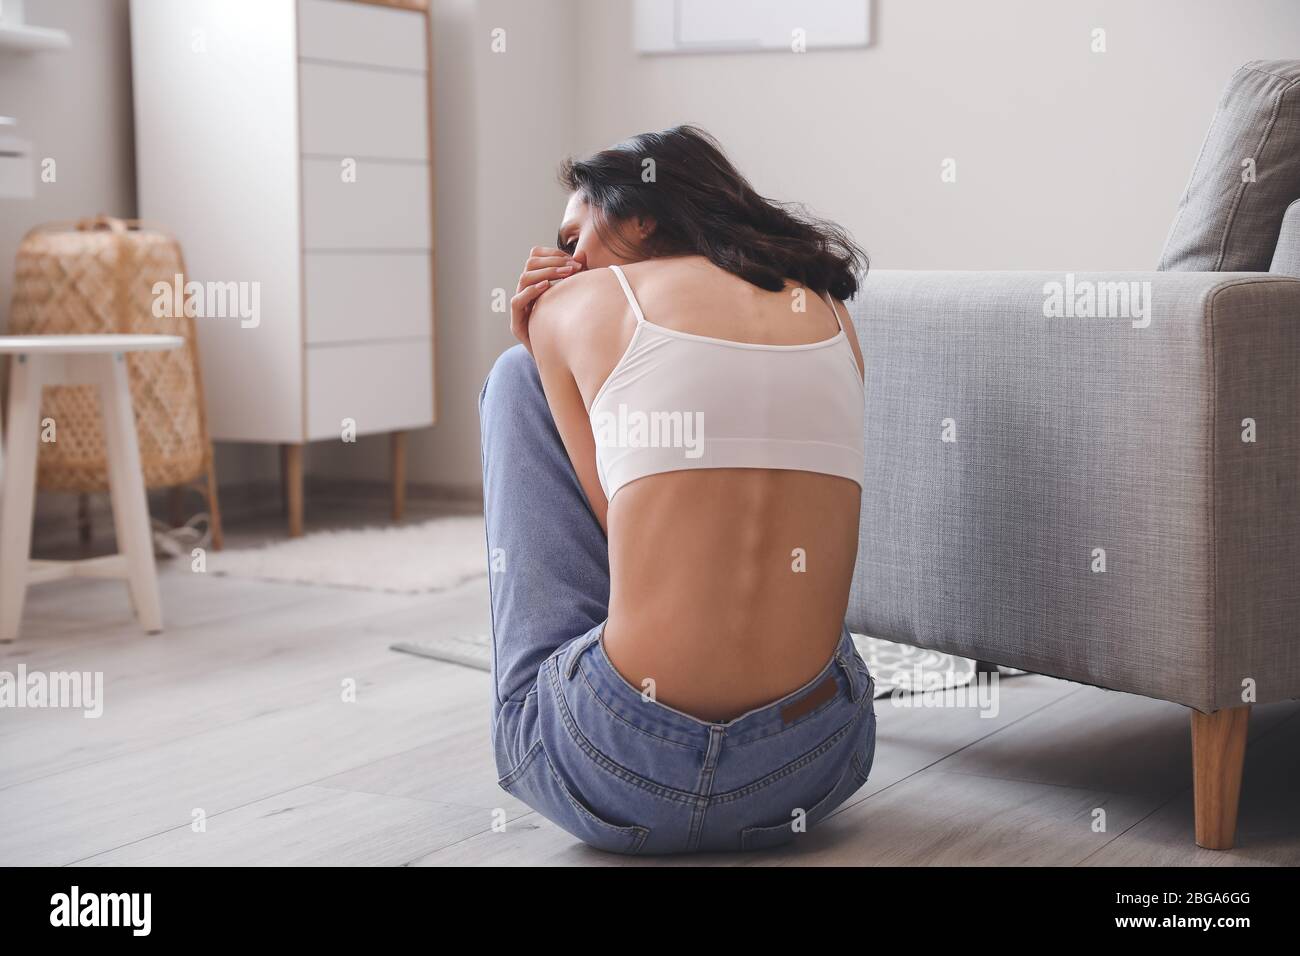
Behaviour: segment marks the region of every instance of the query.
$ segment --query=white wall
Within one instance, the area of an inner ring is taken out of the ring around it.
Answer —
[[[632,52],[631,0],[581,0],[579,150],[594,149],[639,131],[692,120],[715,133],[761,193],[801,201],[849,228],[870,253],[875,267],[971,269],[1153,269],[1221,90],[1234,69],[1250,59],[1300,57],[1300,4],[1293,0],[1072,0],[875,0],[874,45],[865,49],[802,54],[784,53],[643,57]],[[947,156],[957,160],[957,182],[941,183],[940,164]],[[1089,52],[1093,27],[1106,30],[1107,53]]]
[[[46,156],[56,161],[56,182],[37,184],[33,200],[0,199],[0,328],[6,324],[12,291],[13,260],[21,238],[31,226],[46,221],[79,218],[101,212],[117,216],[134,216],[136,203],[127,0],[25,0],[25,20],[32,25],[66,29],[73,43],[68,51],[27,56],[0,55],[0,114],[18,118],[17,136],[31,142],[37,165]]]

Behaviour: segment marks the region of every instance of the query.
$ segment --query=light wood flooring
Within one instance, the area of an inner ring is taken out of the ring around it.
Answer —
[[[445,632],[485,631],[488,621],[484,580],[442,594],[411,596],[257,582],[198,574],[176,561],[161,564],[166,632],[150,637],[137,630],[121,583],[85,579],[51,583],[31,590],[19,642],[0,646],[0,670],[103,671],[106,707],[97,721],[68,710],[0,709],[0,864],[677,865],[915,865],[1295,865],[1300,863],[1300,701],[1256,707],[1252,718],[1236,850],[1212,853],[1193,845],[1188,712],[1180,706],[1034,675],[1002,682],[1000,715],[989,720],[970,709],[901,709],[878,701],[878,751],[869,783],[830,819],[785,850],[753,855],[627,859],[588,849],[497,788],[488,738],[489,678],[486,673],[393,652],[390,643]],[[229,546],[243,546],[280,533],[280,521],[268,520],[230,528]],[[353,506],[313,523],[356,524],[372,516]],[[1094,809],[1105,809],[1106,832],[1093,832]],[[498,807],[509,817],[504,833],[491,826]],[[344,703],[341,688],[355,680],[356,702]],[[207,820],[202,833],[191,828],[196,810]]]

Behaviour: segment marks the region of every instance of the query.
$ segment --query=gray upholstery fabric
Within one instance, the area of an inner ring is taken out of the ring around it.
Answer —
[[[1232,76],[1223,94],[1193,170],[1158,266],[1165,271],[1267,271],[1274,251],[1284,210],[1300,196],[1300,60],[1251,62]],[[1243,162],[1253,160],[1254,181],[1243,181]]]
[[[1249,280],[1217,287],[1208,304],[1214,363],[1214,460],[1215,676],[1216,704],[1239,703],[1243,680],[1256,681],[1261,703],[1300,695],[1300,483],[1300,414],[1300,280],[1280,277],[1269,280]],[[1242,442],[1243,419],[1255,422],[1255,443]]]
[[[866,361],[866,468],[858,559],[848,615],[853,631],[1211,710],[1240,704],[1242,679],[1257,681],[1259,702],[1300,696],[1300,339],[1300,281],[1262,275],[1167,273],[1078,274],[1074,282],[1150,282],[1152,321],[1142,329],[1126,318],[1044,318],[1045,284],[1066,279],[1058,273],[872,272],[851,309]],[[1242,419],[1256,419],[1258,442],[1242,443]],[[1105,548],[1106,572],[1091,571],[1094,548]],[[944,419],[955,422],[957,442],[940,441]]]
[[[1269,271],[1274,274],[1300,278],[1300,199],[1289,206],[1284,217],[1278,241]]]

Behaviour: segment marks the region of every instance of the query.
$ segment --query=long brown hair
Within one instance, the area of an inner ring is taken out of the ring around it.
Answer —
[[[698,127],[684,125],[657,132],[642,133],[584,159],[569,159],[560,166],[560,180],[570,191],[579,192],[592,208],[598,234],[624,258],[650,258],[679,255],[702,255],[724,270],[768,291],[781,291],[787,278],[841,300],[853,297],[869,261],[865,253],[839,225],[809,215],[801,205],[772,201],[758,194],[725,155],[714,137]],[[610,225],[639,217],[654,219],[655,228],[641,246],[633,249]]]

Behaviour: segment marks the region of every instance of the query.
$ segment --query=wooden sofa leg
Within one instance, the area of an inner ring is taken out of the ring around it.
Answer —
[[[1250,706],[1223,709],[1207,715],[1192,709],[1191,724],[1193,759],[1195,831],[1197,845],[1209,849],[1225,850],[1233,847],[1235,834]]]

